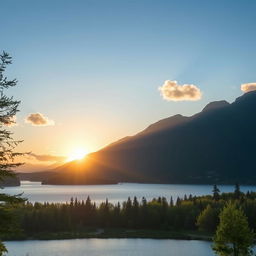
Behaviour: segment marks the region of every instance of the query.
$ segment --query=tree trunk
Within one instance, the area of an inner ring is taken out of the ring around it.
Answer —
[[[233,255],[236,256],[240,256],[238,254],[238,250],[236,244],[233,244],[233,253],[234,251]]]

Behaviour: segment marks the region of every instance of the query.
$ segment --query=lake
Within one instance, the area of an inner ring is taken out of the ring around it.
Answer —
[[[74,256],[146,256],[201,256],[213,256],[214,254],[211,249],[211,242],[199,241],[168,240],[144,239],[72,239],[70,240],[62,240],[40,241],[37,240],[33,241],[16,241],[6,242],[6,245],[9,251],[8,256]]]
[[[20,187],[11,187],[5,188],[1,191],[14,195],[13,194],[25,193],[22,195],[32,202],[69,202],[71,197],[76,197],[81,200],[89,196],[94,202],[99,203],[108,198],[110,202],[115,203],[125,201],[129,196],[133,197],[136,196],[139,200],[144,196],[148,200],[149,200],[155,197],[164,196],[169,200],[171,195],[175,201],[177,197],[182,197],[190,194],[199,196],[213,193],[212,192],[212,185],[195,185],[151,184],[126,183],[111,185],[74,185],[71,186],[67,185],[43,185],[39,182],[22,181]],[[234,186],[228,185],[219,186],[221,192],[230,192],[234,191]],[[241,186],[241,191],[245,192],[250,191],[256,191],[256,186]]]

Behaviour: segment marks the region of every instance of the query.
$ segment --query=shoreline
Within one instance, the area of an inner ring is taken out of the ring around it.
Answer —
[[[191,240],[212,241],[212,235],[204,233],[197,231],[175,231],[153,230],[149,230],[141,229],[137,230],[131,229],[90,229],[83,231],[71,232],[73,231],[65,232],[44,232],[32,234],[20,234],[19,236],[13,237],[9,236],[3,237],[3,241],[15,241],[38,240],[55,240],[78,239],[89,239],[93,238],[104,239],[161,239],[184,240]]]
[[[20,184],[18,185],[5,185],[4,187],[8,188],[15,187],[22,187],[22,186],[24,182],[35,183],[40,183],[41,186],[48,186],[46,185],[55,186],[95,186],[120,185],[127,184],[146,185],[144,184],[151,185],[181,185],[181,186],[185,185],[206,186],[211,186],[215,183],[213,182],[203,182],[199,183],[185,182],[174,182],[170,183],[162,182],[155,182],[151,183],[145,182],[123,182],[103,183],[45,183],[45,181],[41,180],[32,180],[26,179],[28,180],[20,180]],[[235,183],[231,182],[221,182],[216,185],[220,186],[234,186]],[[256,186],[256,182],[245,182],[243,183],[239,183],[240,186]]]

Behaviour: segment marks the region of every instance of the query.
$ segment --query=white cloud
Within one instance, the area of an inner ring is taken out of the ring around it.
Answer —
[[[40,113],[32,113],[30,114],[25,118],[25,122],[28,123],[32,124],[34,126],[47,126],[54,125],[54,121],[49,119],[49,118]]]
[[[176,81],[166,80],[163,85],[159,88],[161,94],[163,98],[164,99],[168,101],[196,101],[201,99],[202,95],[202,93],[200,89],[196,86],[192,84],[187,84],[179,85]]]
[[[245,83],[247,84],[242,84],[241,86],[241,90],[246,93],[246,92],[255,91],[256,89],[256,83]]]

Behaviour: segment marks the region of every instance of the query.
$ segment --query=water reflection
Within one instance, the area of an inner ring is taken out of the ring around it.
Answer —
[[[36,241],[21,241],[7,242],[6,244],[9,251],[8,256],[68,256],[136,256],[188,256],[186,255],[195,256],[213,256],[209,242],[199,241],[168,240],[144,239],[73,239],[71,240]]]

